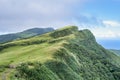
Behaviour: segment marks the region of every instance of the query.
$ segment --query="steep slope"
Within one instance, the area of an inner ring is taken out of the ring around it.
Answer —
[[[120,58],[113,53],[105,49],[100,45],[96,42],[95,38],[92,33],[88,30],[87,29],[79,31],[76,26],[69,26],[71,27],[67,27],[60,29],[56,30],[52,32],[38,36],[27,39],[19,40],[7,43],[0,45],[0,58],[1,76],[5,78],[7,78],[7,80],[56,80],[120,80]],[[5,73],[10,72],[7,74]],[[16,67],[18,68],[13,68]]]
[[[109,50],[120,56],[120,50],[111,49]]]
[[[19,39],[27,38],[30,37],[38,35],[43,34],[47,32],[53,31],[55,29],[51,28],[31,28],[33,29],[29,29],[22,32],[12,34],[0,35],[0,43],[2,43],[14,40]]]

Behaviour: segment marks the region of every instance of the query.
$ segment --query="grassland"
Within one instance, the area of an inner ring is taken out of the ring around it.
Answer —
[[[20,64],[26,62],[31,62],[38,61],[42,63],[48,60],[52,60],[53,58],[53,54],[60,48],[64,46],[61,46],[65,43],[67,43],[66,40],[67,39],[73,38],[74,36],[73,34],[69,35],[64,37],[65,36],[56,39],[50,36],[51,33],[48,33],[38,36],[27,39],[18,40],[10,42],[3,44],[0,45],[1,48],[0,53],[0,63],[1,69],[0,76],[2,76],[5,72],[9,71],[9,73],[9,75],[11,71],[9,70],[14,70],[9,68],[12,67],[10,66],[15,67]],[[57,44],[56,42],[57,40]]]

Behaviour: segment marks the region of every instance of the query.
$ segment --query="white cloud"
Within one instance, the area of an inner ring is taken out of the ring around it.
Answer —
[[[105,33],[101,33],[97,34],[99,33],[95,34],[95,36],[103,38],[116,38],[117,36],[115,33],[110,30],[106,31]]]
[[[82,28],[83,29],[87,28],[88,29],[94,28],[105,27],[105,26],[102,21],[104,21],[94,16],[90,16],[89,14],[89,16],[83,15],[78,15],[80,16],[75,16],[77,17],[73,18],[73,23],[74,23],[80,27],[80,30]]]
[[[119,31],[120,29],[114,28],[115,27],[111,28],[109,27],[105,27],[103,28],[102,26],[101,28],[91,29],[91,30],[97,39],[115,39],[120,38],[120,34]]]
[[[88,0],[0,0],[0,9],[1,13],[5,14],[3,15],[8,14],[6,15],[10,14],[8,15],[12,14],[19,15],[27,14],[29,15],[31,14],[32,16],[37,14],[37,15],[39,14],[41,16],[47,16],[47,17],[52,15],[53,16],[57,15],[58,16],[64,15],[65,16],[71,14],[73,9],[72,10],[72,6],[74,9],[74,5],[75,7],[77,3],[78,4],[81,5],[82,4],[86,1]]]
[[[107,26],[117,27],[120,26],[120,22],[108,20],[104,20],[103,23]]]
[[[86,28],[92,31],[96,38],[104,39],[109,38],[109,39],[116,38],[120,38],[120,23],[118,21],[108,20],[104,20],[97,18],[99,17],[86,16],[80,15],[82,16],[76,17],[73,21],[74,23],[79,26],[79,29],[86,29]]]
[[[97,38],[106,39],[107,38],[111,39],[115,39],[120,38],[120,31],[119,33],[120,29],[120,22],[111,20],[102,20],[103,23],[105,27],[103,27],[97,28],[92,30],[94,34]]]
[[[2,35],[10,33],[11,32],[0,32],[0,35]]]

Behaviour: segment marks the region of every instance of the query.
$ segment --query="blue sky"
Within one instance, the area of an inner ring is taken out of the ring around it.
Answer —
[[[107,48],[111,48],[120,49],[120,47],[118,44],[120,40],[120,14],[120,9],[119,11],[120,5],[120,0],[0,0],[0,34],[4,34],[14,32],[24,31],[23,30],[35,27],[52,27],[56,29],[65,26],[70,25],[74,25],[79,26],[79,29],[84,29],[86,28],[91,30],[97,39],[98,42]],[[106,40],[109,40],[109,46],[108,44]],[[118,45],[116,48],[115,45]]]

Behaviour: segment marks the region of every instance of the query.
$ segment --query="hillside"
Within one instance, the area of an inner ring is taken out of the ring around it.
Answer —
[[[60,29],[41,35],[33,37],[26,39],[18,40],[10,42],[3,44],[0,45],[0,72],[1,80],[5,79],[8,80],[120,80],[120,58],[116,55],[108,50],[107,50],[97,43],[92,33],[88,30],[87,29],[78,31],[80,30],[75,26],[69,26],[64,28]]]
[[[120,56],[120,50],[111,49],[109,50]]]
[[[46,33],[47,32],[53,31],[55,29],[51,28],[33,28],[31,29],[25,30],[25,31],[11,34],[1,35],[0,36],[0,43],[4,43],[10,41],[18,39],[28,38],[34,36]]]

